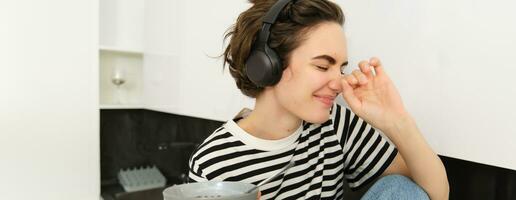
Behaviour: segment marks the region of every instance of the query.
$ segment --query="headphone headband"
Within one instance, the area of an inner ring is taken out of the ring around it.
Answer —
[[[286,5],[287,4],[294,0],[277,0],[279,1],[275,3],[266,14],[263,20],[264,23],[273,24],[276,20],[278,16]]]
[[[296,0],[278,0],[270,9],[266,14],[264,17],[262,21],[263,23],[262,28],[258,36],[259,36],[258,41],[267,43],[269,38],[270,32],[270,27],[276,22],[277,18],[285,6],[290,2]]]

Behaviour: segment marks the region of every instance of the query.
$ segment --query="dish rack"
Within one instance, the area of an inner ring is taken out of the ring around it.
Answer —
[[[156,166],[141,167],[125,169],[121,169],[118,173],[118,178],[119,182],[122,186],[126,192],[129,192],[145,190],[162,187],[166,186],[166,179]]]

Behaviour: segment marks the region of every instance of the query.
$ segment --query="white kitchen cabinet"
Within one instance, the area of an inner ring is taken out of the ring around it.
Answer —
[[[184,1],[153,0],[146,2],[145,9],[144,25],[145,29],[144,34],[144,64],[143,74],[144,84],[143,101],[146,108],[164,112],[174,113],[179,105],[180,98],[178,98],[181,92],[179,73],[181,69],[179,57],[183,39],[184,32],[181,30],[183,26],[181,22]]]
[[[141,51],[143,47],[143,23],[145,0],[101,0],[99,3],[99,41],[101,46],[118,48],[120,49]]]
[[[222,71],[222,58],[213,58],[223,53],[223,34],[235,21],[239,13],[251,5],[244,1],[177,1],[155,0],[146,2],[145,6],[144,61],[144,106],[149,109],[184,115],[217,120],[226,120],[233,116],[243,107],[253,107],[254,100],[241,94],[227,70]]]
[[[100,76],[99,80],[100,94],[100,109],[135,108],[142,108],[143,82],[142,70],[143,64],[143,36],[144,0],[129,0],[125,1],[113,0],[101,0],[99,6],[100,10],[99,15],[99,68]],[[121,73],[124,83],[117,87],[113,82],[112,79],[117,71]]]
[[[254,100],[241,94],[227,70],[222,71],[222,58],[215,58],[223,53],[223,34],[235,21],[239,13],[251,5],[244,1],[184,1],[154,0],[150,1],[138,0],[127,1],[105,0],[101,2],[100,25],[100,86],[101,92],[100,96],[101,108],[105,109],[122,108],[142,108],[171,113],[209,119],[226,120],[234,115],[243,107],[253,107]],[[123,68],[127,76],[127,82],[122,85],[119,90],[110,82],[114,68]],[[120,96],[121,102],[117,102]]]

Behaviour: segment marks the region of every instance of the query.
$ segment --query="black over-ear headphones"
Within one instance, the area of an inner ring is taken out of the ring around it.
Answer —
[[[278,0],[266,14],[263,20],[263,24],[261,29],[257,36],[257,39],[246,61],[246,74],[251,81],[258,86],[262,87],[275,85],[280,80],[282,72],[282,64],[281,60],[275,51],[269,47],[268,42],[270,34],[270,28],[275,22],[280,13],[287,4],[294,0]]]

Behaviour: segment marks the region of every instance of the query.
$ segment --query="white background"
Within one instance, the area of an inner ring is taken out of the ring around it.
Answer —
[[[420,128],[430,144],[438,153],[443,155],[507,168],[516,169],[516,158],[513,154],[516,150],[516,130],[513,123],[516,118],[516,81],[514,77],[516,70],[514,59],[516,55],[516,14],[511,10],[516,7],[516,2],[505,0],[485,1],[473,0],[436,1],[410,0],[384,1],[377,0],[361,1],[341,0],[340,3],[346,14],[347,21],[345,25],[349,43],[349,59],[356,64],[359,59],[366,59],[373,55],[381,58],[387,71],[397,86],[409,111],[414,115]]]

